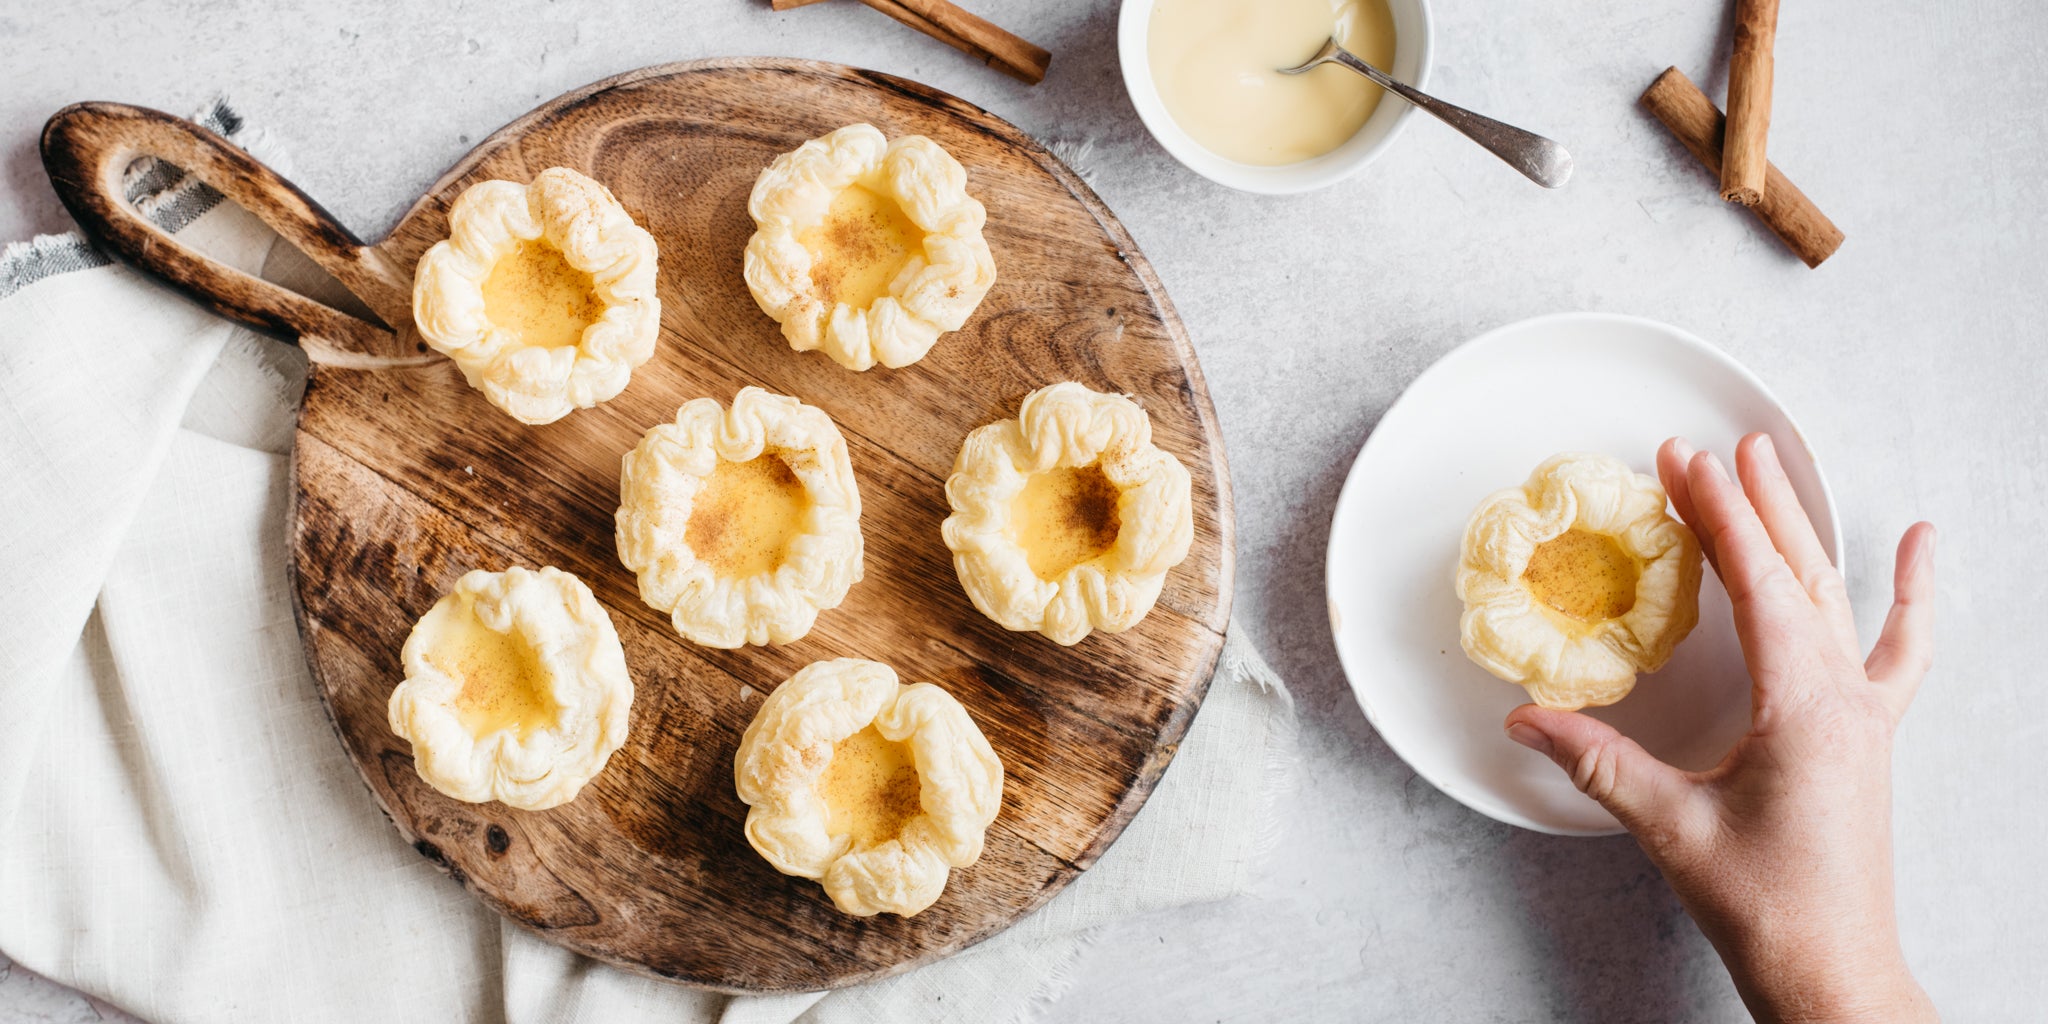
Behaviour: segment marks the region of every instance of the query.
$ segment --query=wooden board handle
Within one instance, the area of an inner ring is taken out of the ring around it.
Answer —
[[[410,322],[409,282],[390,272],[377,255],[298,188],[224,138],[199,125],[152,109],[94,101],[65,107],[48,120],[41,139],[42,161],[56,193],[89,238],[103,249],[161,279],[219,313],[272,334],[351,354],[388,357],[411,355],[387,326],[369,323],[202,255],[141,214],[125,195],[122,181],[128,168],[145,156],[162,159],[204,182],[257,217],[348,288],[376,314],[402,326]]]

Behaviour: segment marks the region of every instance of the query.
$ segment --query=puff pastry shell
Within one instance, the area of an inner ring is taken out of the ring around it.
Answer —
[[[699,398],[682,405],[672,423],[656,425],[622,461],[621,505],[615,517],[617,549],[623,565],[637,573],[641,597],[652,607],[670,613],[676,631],[695,643],[719,648],[788,643],[808,633],[819,611],[837,606],[864,571],[859,497],[845,441],[827,414],[796,399],[747,386],[725,410],[713,399]],[[746,463],[763,456],[781,459],[801,486],[805,500],[800,531],[788,540],[786,557],[774,569],[738,578],[727,577],[691,547],[687,534],[696,499],[720,463]]]
[[[1535,704],[1564,709],[1611,704],[1630,693],[1638,673],[1659,669],[1697,622],[1702,554],[1693,533],[1666,513],[1666,493],[1654,478],[1632,472],[1624,462],[1607,456],[1569,453],[1552,457],[1535,470],[1524,485],[1493,493],[1473,513],[1465,532],[1455,586],[1466,607],[1461,620],[1461,643],[1469,658],[1499,678],[1524,686]],[[1575,529],[1606,536],[1633,562],[1637,571],[1633,604],[1617,617],[1588,621],[1560,613],[1539,600],[1524,577],[1540,546]]]
[[[996,280],[994,260],[982,235],[985,207],[965,191],[966,173],[959,162],[928,137],[910,136],[889,141],[871,125],[854,123],[778,156],[757,178],[748,204],[757,228],[744,253],[744,279],[763,312],[781,324],[784,336],[796,351],[821,350],[846,368],[864,372],[878,362],[894,369],[922,359],[943,332],[960,329]],[[919,251],[912,252],[887,285],[887,293],[861,308],[830,300],[813,281],[814,254],[798,237],[824,221],[837,196],[856,185],[893,200],[924,237]]]
[[[469,384],[514,418],[529,424],[544,424],[611,398],[626,387],[632,370],[650,359],[658,338],[659,306],[655,281],[657,250],[653,236],[637,225],[603,185],[571,169],[545,169],[528,185],[490,179],[471,186],[458,197],[449,213],[450,237],[434,245],[418,263],[412,299],[416,323],[427,344],[452,358]],[[524,244],[536,242],[554,249],[571,268],[588,274],[601,314],[584,328],[576,345],[529,345],[518,330],[497,325],[486,315],[484,285],[501,260],[515,257]]]
[[[952,511],[941,527],[962,586],[981,612],[1010,630],[1039,632],[1063,646],[1077,643],[1095,629],[1118,633],[1138,623],[1155,604],[1167,572],[1187,556],[1193,531],[1190,476],[1177,459],[1152,444],[1149,416],[1129,398],[1097,392],[1068,381],[1043,388],[1024,398],[1018,417],[977,428],[966,438],[945,488]],[[1117,527],[1113,543],[1098,556],[1069,567],[1055,579],[1041,579],[1011,529],[1014,503],[1036,473],[1062,467],[1084,467],[1094,464],[1116,490]]]
[[[468,802],[498,801],[525,810],[542,810],[567,802],[601,771],[626,738],[634,689],[618,636],[607,613],[578,577],[550,566],[534,572],[517,566],[502,572],[470,571],[415,625],[400,654],[406,675],[389,700],[389,723],[394,733],[412,741],[418,774],[441,793]],[[506,702],[526,706],[523,726],[507,725]],[[516,669],[523,679],[488,678]]]
[[[734,765],[738,797],[750,807],[744,828],[749,843],[781,873],[818,880],[839,910],[861,917],[885,912],[912,916],[938,900],[951,870],[975,864],[983,849],[984,833],[999,811],[1003,784],[1003,765],[961,703],[932,683],[901,684],[893,668],[877,662],[844,658],[810,664],[769,695],[742,737]],[[837,744],[871,725],[888,741],[907,743],[915,756],[919,809],[894,836],[868,846],[827,830],[831,811],[821,790]]]

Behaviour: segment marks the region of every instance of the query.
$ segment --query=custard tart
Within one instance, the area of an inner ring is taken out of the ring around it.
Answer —
[[[529,184],[492,180],[472,184],[449,209],[449,237],[430,248],[417,265],[413,296],[414,319],[426,344],[452,358],[468,383],[498,407],[525,424],[546,424],[614,397],[626,387],[632,371],[652,357],[658,336],[660,307],[656,291],[656,244],[603,185],[571,169],[545,169]]]
[[[571,574],[549,566],[536,572],[516,566],[503,572],[471,571],[417,622],[400,652],[405,677],[389,698],[389,727],[413,744],[417,773],[442,794],[468,802],[498,801],[524,810],[543,810],[572,800],[626,740],[634,688],[612,620],[584,583]]]
[[[1077,643],[1095,629],[1118,633],[1140,622],[1156,603],[1167,572],[1187,557],[1193,532],[1190,476],[1177,459],[1152,444],[1149,415],[1128,397],[1097,392],[1068,381],[1043,388],[1024,398],[1017,418],[982,426],[967,436],[945,487],[952,513],[941,526],[963,588],[981,613],[1010,630],[1036,631],[1065,646]]]
[[[1455,585],[1465,608],[1459,629],[1466,654],[1498,678],[1525,686],[1533,703],[1564,710],[1612,704],[1630,693],[1638,674],[1660,669],[1697,623],[1702,554],[1693,532],[1666,513],[1667,497],[1657,481],[1608,456],[1566,453],[1547,460],[1521,485],[1489,495],[1472,514],[1465,531]]]
[[[778,157],[758,176],[748,206],[757,228],[744,252],[744,277],[760,309],[780,324],[786,341],[798,352],[820,350],[849,370],[864,371],[878,363],[894,369],[920,360],[943,333],[961,328],[995,281],[996,267],[983,235],[985,207],[966,192],[966,173],[958,161],[927,137],[909,136],[890,141],[871,125],[854,123]]]
[[[1000,811],[1004,766],[960,702],[934,683],[900,684],[896,671],[878,662],[845,658],[809,664],[770,694],[743,735],[735,759],[736,793],[749,808],[744,828],[748,842],[781,873],[819,881],[839,911],[863,917],[885,912],[908,917],[926,909],[940,897],[952,869],[970,866],[980,858],[986,830]]]
[[[864,570],[860,499],[844,439],[826,412],[791,398],[747,386],[725,410],[714,399],[698,398],[680,407],[673,422],[655,426],[622,461],[621,504],[615,517],[617,550],[624,565],[637,574],[641,597],[652,607],[669,614],[678,633],[697,644],[720,648],[789,643],[808,633],[819,611],[836,607]]]

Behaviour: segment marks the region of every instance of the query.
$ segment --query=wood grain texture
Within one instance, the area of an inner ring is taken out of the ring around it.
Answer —
[[[850,984],[899,972],[987,938],[1040,905],[1106,851],[1165,771],[1209,684],[1229,614],[1232,568],[1230,495],[1214,415],[1185,333],[1148,265],[1111,214],[1070,171],[1014,127],[960,100],[893,77],[810,61],[735,59],[662,66],[610,79],[550,103],[488,138],[429,191],[385,241],[357,250],[344,237],[316,259],[374,279],[358,295],[387,322],[410,322],[399,297],[419,256],[446,233],[446,209],[466,186],[491,177],[525,182],[546,166],[572,166],[607,184],[661,245],[662,345],[617,399],[544,427],[525,427],[488,405],[444,358],[419,358],[405,335],[375,338],[360,352],[315,350],[292,463],[293,588],[310,663],[343,743],[404,838],[490,905],[551,941],[637,971],[726,991],[795,991]],[[767,693],[805,663],[837,656],[869,657],[945,687],[965,704],[1006,764],[1005,798],[980,862],[954,873],[940,902],[917,917],[858,919],[837,912],[815,883],[779,875],[745,843],[731,773],[738,737]],[[730,652],[693,646],[641,600],[612,543],[621,454],[690,397],[730,398],[750,383],[824,408],[846,435],[863,498],[866,578],[799,643]],[[1195,543],[1150,617],[1124,635],[1095,635],[1071,649],[991,624],[963,596],[938,530],[948,510],[942,484],[967,431],[1013,413],[1025,393],[1060,379],[1133,395],[1150,411],[1158,445],[1179,457],[1193,476]],[[793,353],[745,290],[739,263],[752,226],[744,205],[755,176],[776,154],[854,120],[934,138],[969,168],[969,190],[986,205],[999,280],[971,321],[911,368],[853,374],[817,354]],[[575,802],[539,813],[452,801],[424,784],[384,719],[403,639],[416,619],[467,570],[555,565],[583,577],[614,617],[637,685],[630,740]],[[334,324],[280,308],[272,289],[220,295],[221,278],[191,273],[194,257],[110,214],[82,222],[112,249],[234,314],[311,333]],[[329,219],[271,174],[181,127],[154,130],[204,158],[226,193],[289,224],[288,240],[325,234]],[[171,119],[130,108],[72,108],[78,122],[52,126],[59,140],[125,138],[134,124]]]

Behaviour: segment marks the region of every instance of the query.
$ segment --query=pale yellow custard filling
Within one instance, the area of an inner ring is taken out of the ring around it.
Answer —
[[[441,619],[430,627],[439,638],[425,655],[429,662],[462,684],[453,704],[459,723],[474,736],[481,737],[507,729],[522,737],[527,731],[554,725],[558,710],[547,695],[546,678],[533,649],[523,638],[492,630],[466,609],[452,604],[436,607],[430,614]]]
[[[1097,559],[1114,545],[1120,528],[1119,491],[1095,464],[1083,467],[1058,467],[1033,474],[1012,502],[1009,531],[1033,571],[1041,580],[1057,580],[1071,568]]]
[[[906,824],[920,812],[921,783],[917,773],[914,753],[908,742],[888,741],[872,724],[836,744],[830,762],[819,781],[819,794],[827,808],[827,831],[829,835],[850,837],[856,849],[872,847],[898,837]]]
[[[570,265],[560,251],[540,240],[521,241],[515,250],[498,260],[482,284],[485,316],[493,325],[517,334],[523,346],[552,348],[578,345],[586,328],[604,316],[605,305],[596,294],[592,276]]]
[[[696,495],[685,531],[685,541],[696,556],[721,576],[736,580],[777,570],[787,558],[790,542],[802,532],[809,501],[802,483],[778,454],[766,453],[747,462],[721,462]]]
[[[912,254],[922,252],[924,232],[913,223],[893,198],[859,185],[850,185],[835,196],[823,221],[799,233],[797,240],[812,256],[810,278],[819,299],[827,304],[844,303],[855,308],[865,308],[888,293],[889,286]]]
[[[1203,147],[1228,160],[1266,166],[1296,163],[1334,151],[1355,135],[1378,107],[1383,90],[1364,78],[1342,67],[1326,66],[1293,76],[1278,73],[1308,60],[1332,35],[1348,50],[1383,69],[1392,69],[1396,44],[1392,12],[1386,0],[1156,0],[1149,20],[1147,50],[1152,76],[1161,101],[1177,125]]]
[[[1574,528],[1537,546],[1521,579],[1534,597],[1552,610],[1583,623],[1596,623],[1621,617],[1635,606],[1640,566],[1611,536]]]

